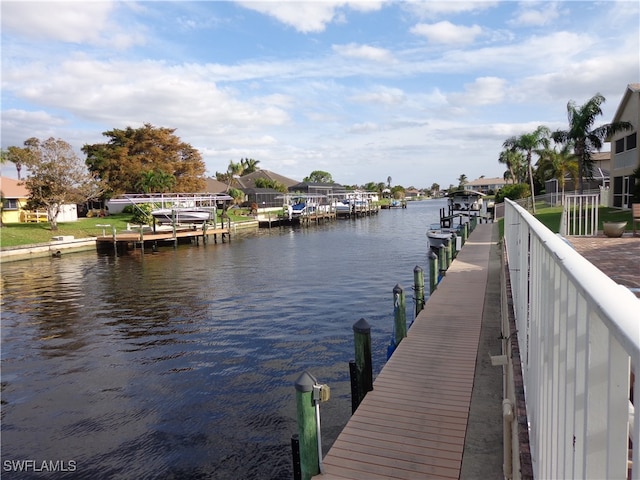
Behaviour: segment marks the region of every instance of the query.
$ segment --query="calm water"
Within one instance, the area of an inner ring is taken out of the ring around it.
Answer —
[[[133,252],[118,258],[88,252],[2,265],[2,478],[189,479],[292,479],[290,436],[296,432],[294,381],[306,369],[332,388],[332,400],[322,405],[322,431],[325,453],[351,415],[348,362],[353,358],[353,323],[363,317],[371,323],[375,372],[383,366],[393,321],[393,287],[399,283],[406,291],[408,320],[413,318],[413,268],[420,264],[428,280],[426,225],[437,220],[442,201],[423,201],[366,219],[337,221],[321,227],[273,229],[235,236],[230,243],[161,248],[158,254]],[[11,461],[32,460],[41,470],[43,461],[58,462],[68,473],[15,473]]]

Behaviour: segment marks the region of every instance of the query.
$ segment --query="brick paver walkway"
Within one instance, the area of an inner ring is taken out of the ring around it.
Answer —
[[[569,237],[568,241],[579,253],[617,283],[630,288],[640,299],[640,236],[634,237],[626,233],[622,238],[609,238],[604,236],[588,237]]]

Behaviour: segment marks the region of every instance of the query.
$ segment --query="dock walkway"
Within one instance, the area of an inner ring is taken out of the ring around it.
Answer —
[[[476,228],[411,327],[407,336],[400,344],[374,382],[374,390],[368,393],[323,460],[323,474],[313,478],[324,480],[353,479],[373,480],[431,478],[461,478],[471,404],[481,332],[487,287],[491,247],[495,245],[495,224],[481,224]],[[500,433],[502,428],[499,415],[500,401],[495,405]]]

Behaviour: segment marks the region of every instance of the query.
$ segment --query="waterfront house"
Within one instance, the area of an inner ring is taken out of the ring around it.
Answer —
[[[299,183],[298,181],[270,171],[268,170],[257,170],[257,171],[247,174],[235,179],[233,186],[235,186],[243,190],[256,187],[255,181],[260,178],[267,180],[276,182],[288,188]]]
[[[6,177],[0,177],[0,190],[2,194],[2,223],[17,223],[25,221],[29,213],[25,208],[29,196],[29,192],[22,181]],[[38,221],[47,221],[46,214],[41,219],[36,215],[34,218]]]
[[[483,176],[475,180],[469,182],[464,185],[465,190],[477,191],[482,193],[486,195],[489,194],[489,195],[493,194],[505,186],[505,185],[513,183],[512,181],[502,178],[498,177],[486,178]]]
[[[22,181],[2,176],[0,179],[0,190],[2,193],[2,223],[47,222],[48,222],[48,216],[46,210],[28,210],[26,206],[29,196],[29,191]],[[73,204],[64,204],[60,209],[57,219],[58,222],[73,221],[77,221],[77,206]]]
[[[612,206],[626,209],[631,207],[635,179],[632,175],[634,170],[640,167],[640,150],[637,145],[638,127],[640,123],[640,83],[634,83],[628,85],[611,123],[622,121],[630,122],[633,130],[620,132],[612,136],[609,140],[612,146],[610,174],[611,180],[610,198]]]

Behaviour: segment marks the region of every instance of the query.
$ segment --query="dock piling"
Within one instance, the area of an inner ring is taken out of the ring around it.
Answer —
[[[414,281],[415,303],[415,318],[423,310],[425,302],[425,291],[424,270],[419,266],[414,267]]]
[[[368,322],[363,317],[353,325],[355,350],[355,359],[357,386],[358,395],[357,396],[357,408],[368,392],[373,390],[372,358],[371,341],[371,328]]]
[[[320,459],[318,453],[318,432],[316,426],[316,415],[313,394],[314,385],[318,384],[315,378],[309,372],[305,371],[298,378],[295,383],[298,431],[299,452],[301,480],[309,480],[314,476],[320,474]]]
[[[447,268],[446,261],[446,248],[448,248],[444,245],[439,246],[438,260],[439,258],[439,273],[442,278],[446,273]]]
[[[405,294],[403,288],[398,284],[393,288],[394,308],[394,320],[395,342],[396,348],[407,335],[406,312],[406,307]]]
[[[439,274],[438,269],[439,271],[439,260],[437,255],[431,250],[429,253],[429,269],[430,291],[430,296],[434,292],[437,287]]]

